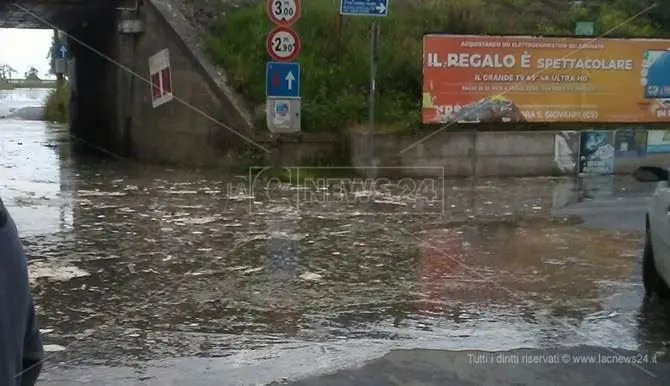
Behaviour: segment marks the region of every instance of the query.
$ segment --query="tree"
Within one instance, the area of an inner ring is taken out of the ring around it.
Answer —
[[[0,65],[0,80],[8,80],[12,79],[12,74],[17,72],[17,71],[10,66],[5,64],[1,64],[3,65]]]
[[[54,75],[56,74],[55,69],[56,71],[56,59],[53,53],[54,53],[56,48],[58,44],[58,34],[57,30],[53,30],[52,41],[51,45],[47,54],[47,59],[51,60],[50,61],[50,65],[49,74]]]
[[[39,71],[34,67],[31,67],[25,74],[25,79],[28,80],[34,80],[38,81],[41,80],[38,75]]]

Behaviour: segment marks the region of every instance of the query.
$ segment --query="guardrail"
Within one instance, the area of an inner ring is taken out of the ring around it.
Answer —
[[[9,80],[0,80],[0,89],[25,88],[56,88],[56,80],[42,80],[20,79],[11,79]]]

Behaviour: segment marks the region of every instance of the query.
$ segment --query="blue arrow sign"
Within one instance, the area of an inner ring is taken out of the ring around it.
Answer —
[[[68,49],[67,45],[62,43],[59,43],[55,46],[54,51],[54,57],[57,59],[67,59]]]
[[[300,88],[301,68],[298,63],[288,62],[268,62],[266,65],[266,96],[269,97],[298,98],[300,95]]]
[[[343,15],[372,16],[387,16],[388,12],[388,0],[340,0],[340,14]]]

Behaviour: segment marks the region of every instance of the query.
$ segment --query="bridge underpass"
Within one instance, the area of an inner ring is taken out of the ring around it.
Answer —
[[[119,155],[143,160],[191,165],[206,164],[221,164],[230,150],[242,141],[240,135],[250,130],[251,122],[248,111],[237,96],[215,75],[221,70],[212,66],[193,37],[197,35],[195,27],[186,23],[171,6],[171,0],[0,0],[0,28],[24,28],[59,29],[67,35],[68,55],[69,105],[69,127],[75,136]],[[165,103],[157,105],[150,81],[149,60],[162,52],[167,54],[168,75],[161,77],[162,94],[170,96]]]

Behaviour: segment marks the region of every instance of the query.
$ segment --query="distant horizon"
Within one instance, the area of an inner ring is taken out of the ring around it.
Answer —
[[[49,74],[50,68],[50,61],[47,57],[50,49],[53,35],[53,31],[48,29],[8,29],[0,28],[0,65],[5,64],[16,70],[14,77],[18,79],[24,78],[25,73],[33,66],[38,70],[38,75],[41,79],[50,80],[55,79],[55,76]]]

